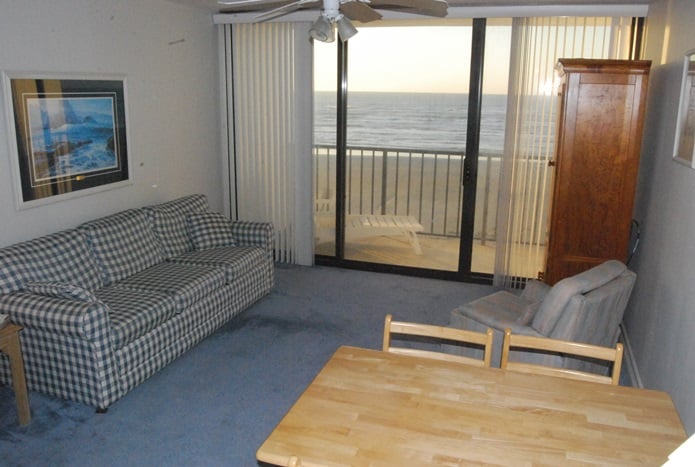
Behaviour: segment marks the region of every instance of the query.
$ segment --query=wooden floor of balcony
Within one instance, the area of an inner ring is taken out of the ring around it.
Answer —
[[[404,237],[380,236],[360,239],[346,242],[345,258],[351,260],[447,271],[456,271],[458,267],[459,245],[459,239],[419,234],[418,237],[422,251],[421,255],[416,254],[413,248]],[[496,243],[489,241],[485,242],[475,241],[473,249],[472,272],[493,274],[494,268]],[[316,244],[315,253],[330,256],[334,255],[334,242],[324,242]],[[523,251],[519,253],[521,261],[536,263],[531,269],[543,270],[542,261],[534,260],[534,256],[528,251]]]

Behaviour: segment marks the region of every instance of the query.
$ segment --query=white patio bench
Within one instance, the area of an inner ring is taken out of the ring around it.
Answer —
[[[346,238],[352,240],[380,236],[405,236],[416,254],[421,256],[422,252],[417,233],[425,229],[414,216],[400,215],[390,215],[360,214],[346,216],[345,232]],[[315,223],[317,232],[321,232],[321,236],[328,233],[327,229],[333,228],[334,235],[334,199],[316,199]]]

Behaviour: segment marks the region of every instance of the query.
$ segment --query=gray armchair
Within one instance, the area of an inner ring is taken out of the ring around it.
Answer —
[[[492,366],[499,366],[504,330],[510,328],[512,333],[552,338],[611,347],[615,347],[619,334],[619,326],[637,276],[619,261],[611,260],[579,274],[562,280],[552,287],[535,280],[529,281],[521,294],[501,291],[474,301],[453,310],[450,316],[450,326],[475,331],[483,331],[489,327],[494,329]],[[608,371],[608,366],[602,363],[557,355],[547,355],[530,352],[517,351],[510,354],[510,360],[520,361],[600,373]],[[475,349],[460,350],[453,346],[445,350],[477,358],[480,351]]]

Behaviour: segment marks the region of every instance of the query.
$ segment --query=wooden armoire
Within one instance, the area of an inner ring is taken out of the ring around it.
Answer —
[[[650,61],[575,59],[560,59],[557,68],[561,81],[555,160],[550,163],[555,165],[550,217],[547,259],[543,279],[550,284],[588,269],[609,259],[627,261],[640,153]]]

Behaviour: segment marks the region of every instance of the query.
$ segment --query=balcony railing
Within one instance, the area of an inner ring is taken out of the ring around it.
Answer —
[[[435,236],[460,237],[463,196],[463,172],[465,153],[461,152],[387,148],[383,147],[348,147],[347,154],[346,207],[347,214],[380,214],[411,215],[417,218],[424,228],[424,233]],[[496,232],[496,217],[501,153],[488,153],[479,155],[476,201],[475,238],[482,242],[494,239]],[[316,145],[314,149],[315,167],[315,185],[317,198],[333,198],[336,192],[335,184],[336,151],[334,146]]]

